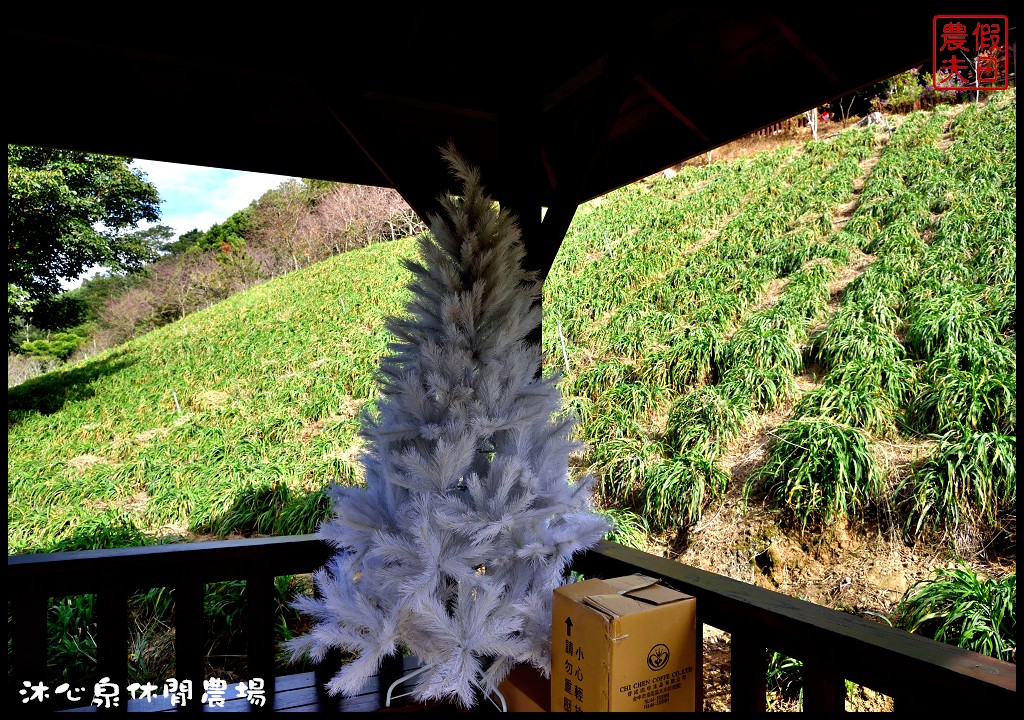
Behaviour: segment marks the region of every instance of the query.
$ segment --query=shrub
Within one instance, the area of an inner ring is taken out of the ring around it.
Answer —
[[[46,358],[58,360],[65,360],[86,341],[88,335],[87,331],[58,332],[43,338],[24,342],[21,346],[22,353],[41,358]]]
[[[689,451],[676,456],[670,460],[665,460],[652,466],[647,476],[644,488],[644,514],[656,528],[663,528],[692,525],[700,519],[703,511],[710,503],[724,495],[728,481],[728,473],[715,465],[714,460],[699,452]]]
[[[1003,513],[1014,511],[1016,500],[1015,459],[1015,437],[995,432],[981,432],[960,426],[946,432],[939,440],[939,444],[931,458],[920,468],[901,483],[897,491],[901,513],[906,516],[906,528],[909,536],[916,537],[926,532],[944,530],[952,536],[954,544],[961,542],[960,533],[978,533],[980,527],[996,525]]]
[[[760,469],[749,476],[743,494],[748,500],[756,488],[762,488],[770,500],[782,508],[803,531],[808,525],[823,525],[862,513],[881,492],[883,476],[871,453],[868,441],[861,432],[826,418],[808,417],[791,420],[777,428],[768,447],[766,461]]]
[[[897,627],[989,656],[1007,661],[1014,661],[1016,645],[1016,570],[1001,578],[983,578],[967,567],[962,565],[954,568],[938,569],[931,578],[920,581],[910,588],[901,600],[894,614]]]

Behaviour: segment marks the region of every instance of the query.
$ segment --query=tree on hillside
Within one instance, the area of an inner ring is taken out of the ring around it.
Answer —
[[[61,291],[61,281],[75,280],[91,265],[121,270],[136,270],[156,256],[151,236],[130,232],[140,221],[158,221],[160,199],[156,188],[141,170],[130,167],[131,159],[73,151],[16,145],[8,145],[8,257],[9,339],[19,319],[37,302]]]
[[[195,246],[203,250],[220,250],[227,246],[235,249],[239,249],[245,246],[254,229],[255,221],[253,204],[234,213],[223,222],[212,226],[198,239]]]
[[[201,230],[195,228],[180,235],[174,242],[170,242],[165,244],[159,248],[160,251],[171,255],[176,255],[184,252],[190,248],[199,245],[204,234]]]

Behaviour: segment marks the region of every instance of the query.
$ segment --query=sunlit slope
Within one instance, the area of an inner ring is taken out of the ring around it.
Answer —
[[[884,130],[856,128],[823,140],[634,184],[580,208],[545,286],[544,369],[566,373],[561,385],[587,447],[574,471],[598,474],[601,504],[623,521],[622,536],[646,522],[654,529],[694,524],[733,481],[722,460],[731,444],[762,428],[771,414],[776,437],[750,487],[807,526],[859,515],[899,495],[898,519],[914,528],[933,524],[936,494],[970,495],[940,477],[943,461],[990,480],[989,506],[967,512],[995,520],[1016,486],[1004,463],[1015,435],[1015,100],[1011,94],[985,107],[947,108],[907,116],[890,138]],[[131,544],[198,534],[310,532],[328,508],[320,492],[327,481],[357,482],[357,410],[375,395],[374,369],[387,344],[382,318],[402,311],[409,277],[400,262],[416,252],[412,239],[348,253],[263,285],[83,363],[9,390],[9,550]],[[925,442],[933,457],[916,473],[880,462],[878,443]],[[793,446],[810,449],[805,455],[782,452]]]
[[[551,365],[568,369],[565,392],[580,416],[587,449],[580,466],[599,475],[602,499],[633,526],[667,529],[692,526],[733,481],[726,455],[756,433],[765,451],[743,489],[778,506],[785,520],[813,529],[877,512],[916,536],[932,529],[949,541],[994,531],[1015,512],[1015,354],[1016,106],[1012,92],[982,106],[947,107],[903,117],[895,133],[854,129],[790,153],[682,173],[669,180],[634,186],[580,212],[546,289],[545,348]]]
[[[76,366],[47,375],[9,391],[8,529],[10,551],[41,547],[77,534],[86,545],[92,536],[140,540],[135,530],[151,535],[181,535],[187,531],[244,529],[258,520],[254,517],[234,523],[224,516],[234,508],[244,515],[246,501],[262,516],[261,532],[287,527],[299,514],[312,519],[309,509],[294,509],[286,520],[279,511],[284,505],[301,505],[306,491],[319,491],[327,480],[351,481],[356,463],[351,455],[358,425],[355,412],[376,390],[373,373],[387,342],[382,318],[400,312],[407,297],[408,274],[400,260],[414,255],[415,242],[409,239],[345,254],[264,284]],[[317,496],[305,503],[323,506]]]

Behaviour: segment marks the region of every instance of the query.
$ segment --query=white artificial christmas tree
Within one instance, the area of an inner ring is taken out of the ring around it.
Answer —
[[[564,582],[572,554],[592,546],[609,530],[606,520],[591,507],[592,478],[571,482],[568,461],[578,444],[570,439],[575,420],[563,416],[560,393],[552,379],[537,376],[541,350],[524,339],[540,322],[538,277],[521,269],[525,251],[515,219],[484,192],[479,175],[450,148],[443,154],[462,185],[462,196],[442,199],[447,218],[432,216],[429,233],[420,237],[420,261],[405,263],[414,274],[407,317],[389,319],[387,328],[397,339],[381,362],[378,415],[363,414],[365,487],[330,487],[334,516],[320,527],[319,535],[338,549],[333,559],[315,576],[319,597],[298,599],[296,606],[317,621],[310,633],[289,643],[294,655],[321,659],[333,647],[356,654],[327,685],[330,693],[354,694],[379,669],[383,659],[404,648],[421,659],[426,669],[417,677],[416,700],[449,699],[469,707],[480,694],[489,695],[516,664],[531,664],[547,676],[550,671],[551,595]]]

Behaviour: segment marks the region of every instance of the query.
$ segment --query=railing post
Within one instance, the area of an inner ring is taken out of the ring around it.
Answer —
[[[754,633],[749,631],[733,631],[731,639],[732,656],[731,661],[731,712],[738,713],[767,712],[766,686],[767,658],[765,642]]]
[[[96,594],[97,626],[97,664],[100,678],[106,677],[119,689],[117,706],[109,709],[119,712],[126,712],[129,696],[127,689],[128,681],[127,662],[128,638],[128,590],[123,587],[114,587]]]
[[[205,671],[205,645],[206,639],[204,609],[204,600],[205,584],[198,582],[179,584],[174,589],[175,619],[175,678],[180,682],[191,679],[193,696],[186,708],[200,709]]]
[[[700,607],[698,604],[697,611],[696,631],[695,646],[696,651],[695,664],[695,695],[694,712],[704,712],[704,625],[701,619]]]
[[[275,578],[264,575],[252,575],[246,580],[247,614],[248,681],[257,678],[263,679],[267,697],[272,697],[275,687],[275,653],[274,620]]]
[[[837,674],[834,669],[817,660],[815,661],[805,661],[803,669],[803,711],[808,712],[825,713],[844,712],[846,695],[844,679]]]
[[[25,687],[23,683],[27,681],[34,685],[43,681],[46,673],[48,644],[47,619],[48,596],[45,592],[24,588],[12,598],[12,650],[13,656],[11,664],[14,670],[11,689],[16,696]]]

